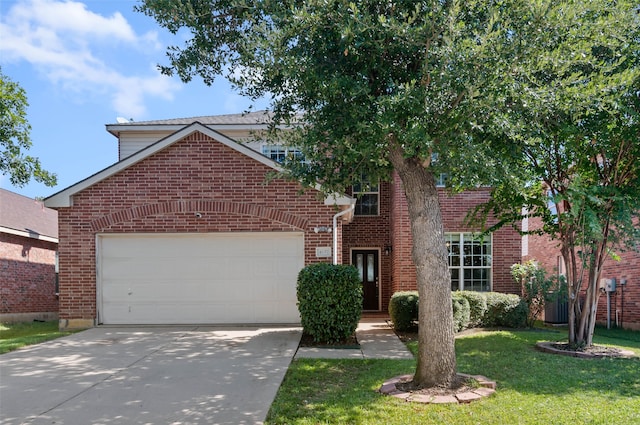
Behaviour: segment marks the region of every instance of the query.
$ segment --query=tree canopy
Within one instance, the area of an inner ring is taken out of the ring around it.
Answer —
[[[631,2],[590,1],[586,2],[561,2],[546,13],[547,18],[525,40],[542,40],[528,45],[527,52],[505,77],[505,91],[496,98],[498,104],[507,106],[494,108],[494,120],[504,123],[494,140],[504,137],[519,151],[514,162],[529,178],[523,182],[505,179],[495,182],[493,200],[482,210],[485,214],[490,212],[502,219],[500,224],[520,219],[523,205],[527,207],[527,216],[541,219],[543,232],[558,241],[566,265],[570,304],[570,343],[577,345],[591,345],[599,292],[598,285],[604,260],[611,256],[611,250],[627,241],[638,240],[637,218],[640,212],[640,18],[637,5]],[[579,301],[583,288],[586,292],[584,303]]]
[[[40,162],[37,158],[24,154],[32,145],[30,134],[31,128],[26,117],[26,109],[28,105],[26,93],[19,85],[2,73],[0,68],[0,172],[4,175],[9,175],[10,182],[14,185],[23,186],[32,178],[49,186],[54,186],[56,182],[56,175],[42,169]]]
[[[311,185],[320,181],[327,190],[343,190],[356,181],[386,179],[397,172],[407,197],[413,240],[413,261],[416,267],[420,300],[420,335],[418,364],[414,381],[421,386],[450,385],[455,375],[449,269],[435,177],[446,172],[451,188],[462,189],[484,185],[495,187],[495,199],[505,198],[521,207],[517,214],[489,205],[485,211],[495,213],[506,223],[519,220],[522,206],[534,207],[534,189],[543,176],[540,164],[529,166],[533,150],[551,151],[555,143],[574,149],[564,143],[564,129],[574,126],[567,117],[584,120],[578,127],[599,127],[581,105],[599,102],[595,85],[589,94],[569,80],[581,81],[587,69],[565,65],[566,59],[588,55],[597,64],[605,60],[589,49],[596,34],[588,26],[597,21],[604,40],[618,17],[633,10],[631,3],[599,0],[553,2],[546,0],[528,1],[430,0],[426,1],[258,0],[222,0],[196,1],[145,0],[137,9],[151,16],[172,33],[187,30],[193,35],[181,46],[168,47],[169,65],[161,66],[163,73],[179,75],[185,82],[198,75],[207,83],[224,74],[243,94],[256,98],[270,95],[275,124],[304,123],[279,136],[301,149],[306,161],[288,163],[290,175]],[[555,119],[552,99],[557,93],[568,115]],[[558,135],[551,134],[546,127],[550,122]],[[601,53],[615,63],[614,54]]]

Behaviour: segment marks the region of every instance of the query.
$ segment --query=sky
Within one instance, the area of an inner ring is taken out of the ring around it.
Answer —
[[[244,112],[253,102],[237,94],[222,77],[211,86],[207,86],[198,79],[184,85],[177,77],[162,76],[157,69],[158,64],[167,65],[166,46],[180,45],[191,36],[186,31],[174,36],[157,24],[153,19],[133,10],[139,0],[0,0],[0,65],[2,73],[25,89],[28,100],[27,118],[31,127],[32,148],[24,153],[40,158],[43,168],[57,175],[58,185],[52,188],[33,181],[22,187],[11,186],[8,176],[0,175],[0,187],[28,197],[47,197],[92,175],[117,161],[117,139],[106,131],[105,125],[117,122],[117,117],[140,121]],[[265,109],[267,102],[253,103],[255,109]]]

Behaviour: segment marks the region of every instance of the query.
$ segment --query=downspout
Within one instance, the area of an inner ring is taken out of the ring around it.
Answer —
[[[338,250],[337,227],[337,218],[352,212],[355,208],[355,203],[351,204],[349,208],[338,213],[333,216],[333,227],[332,231],[333,235],[333,264],[336,265],[338,264],[338,255],[337,248]]]

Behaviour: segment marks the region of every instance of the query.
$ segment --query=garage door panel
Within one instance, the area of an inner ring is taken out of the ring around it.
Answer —
[[[99,314],[101,322],[109,324],[264,323],[299,323],[295,292],[297,274],[304,264],[304,242],[302,233],[265,232],[253,233],[143,235],[138,234],[118,235],[100,235],[98,243],[98,271]]]

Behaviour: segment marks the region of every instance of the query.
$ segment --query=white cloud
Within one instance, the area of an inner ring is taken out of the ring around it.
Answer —
[[[77,1],[29,0],[17,3],[2,16],[0,23],[0,51],[3,61],[28,62],[49,80],[67,90],[87,94],[105,96],[110,100],[114,112],[128,116],[139,117],[145,114],[145,101],[150,97],[170,99],[181,86],[178,82],[163,76],[155,68],[150,70],[147,64],[151,60],[147,55],[151,53],[160,58],[161,46],[155,32],[151,31],[139,35],[120,12],[115,12],[109,17],[90,11],[85,4]]]

